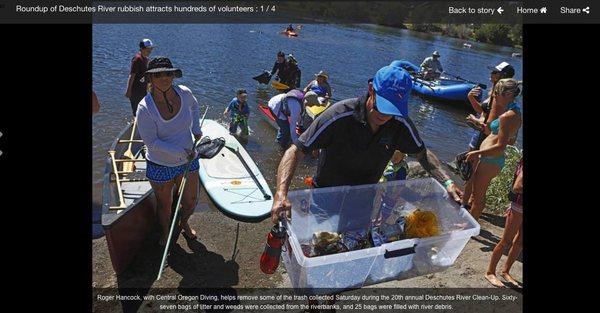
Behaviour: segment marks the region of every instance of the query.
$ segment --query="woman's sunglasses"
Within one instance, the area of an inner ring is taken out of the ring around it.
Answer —
[[[153,77],[158,78],[165,76],[170,77],[171,77],[175,74],[172,72],[159,72],[157,73],[152,73]]]

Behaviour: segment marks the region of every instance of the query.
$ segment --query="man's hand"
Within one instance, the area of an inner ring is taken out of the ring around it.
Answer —
[[[274,198],[273,205],[271,211],[272,222],[275,224],[278,223],[279,217],[285,214],[286,218],[291,221],[291,204],[287,198],[287,196],[281,192],[277,192]]]
[[[450,196],[455,201],[459,203],[461,203],[461,201],[463,194],[462,190],[454,183],[451,183],[446,189]]]

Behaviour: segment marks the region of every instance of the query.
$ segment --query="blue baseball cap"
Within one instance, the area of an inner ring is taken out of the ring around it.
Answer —
[[[380,69],[375,75],[373,81],[373,85],[376,96],[376,102],[377,110],[381,113],[389,115],[402,116],[408,116],[408,100],[412,86],[412,80],[408,72],[399,67],[389,65]]]

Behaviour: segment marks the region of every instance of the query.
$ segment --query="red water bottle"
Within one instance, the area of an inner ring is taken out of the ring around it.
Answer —
[[[285,228],[280,220],[278,224],[273,226],[267,237],[267,242],[264,250],[260,258],[260,268],[263,273],[268,274],[273,274],[279,265],[282,247],[285,241]]]

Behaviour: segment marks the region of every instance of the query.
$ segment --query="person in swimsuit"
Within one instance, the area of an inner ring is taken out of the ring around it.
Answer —
[[[507,78],[511,78],[515,75],[515,70],[513,66],[506,62],[502,62],[494,67],[487,67],[491,70],[490,75],[490,80],[492,83],[492,89],[486,99],[481,103],[477,100],[481,95],[482,91],[481,87],[477,86],[470,91],[468,95],[468,99],[472,107],[479,116],[477,117],[471,114],[467,118],[467,122],[480,130],[473,135],[469,143],[469,151],[471,151],[479,149],[482,142],[490,133],[489,127],[485,127],[488,120],[494,120],[501,114],[505,112],[498,112],[492,109],[493,98],[491,94],[496,84],[500,79]]]
[[[522,218],[523,208],[522,204],[523,184],[523,158],[521,158],[516,168],[513,178],[512,191],[508,194],[512,204],[507,208],[506,220],[504,230],[502,237],[494,249],[492,255],[485,277],[490,283],[497,287],[504,287],[504,284],[500,281],[496,275],[496,267],[507,245],[511,245],[508,256],[501,274],[502,278],[514,286],[521,287],[521,284],[514,279],[509,273],[511,267],[514,262],[522,250]]]
[[[504,113],[490,123],[489,126],[491,133],[482,143],[480,149],[472,151],[466,154],[466,161],[471,162],[475,169],[471,177],[465,186],[465,191],[462,200],[463,208],[472,203],[470,212],[475,219],[478,219],[483,212],[485,200],[485,194],[492,179],[498,175],[504,166],[505,160],[504,152],[507,145],[514,144],[519,129],[522,123],[521,111],[514,99],[520,94],[520,82],[514,79],[510,78],[508,79],[502,79],[495,85],[493,93],[495,109]]]

